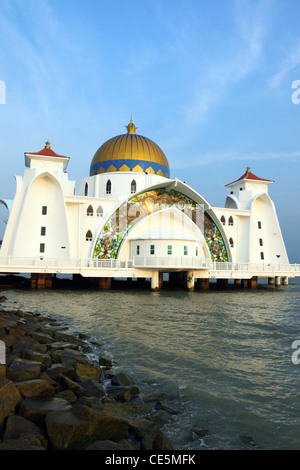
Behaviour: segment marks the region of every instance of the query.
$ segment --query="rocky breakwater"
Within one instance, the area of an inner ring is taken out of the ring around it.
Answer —
[[[97,361],[89,359],[88,353],[92,351],[92,343],[86,335],[70,333],[67,327],[48,317],[18,310],[14,311],[2,311],[0,313],[0,345],[5,348],[5,365],[0,365],[0,450],[173,450],[172,444],[161,428],[177,411],[170,398],[162,394],[151,395],[142,397],[138,388],[126,374],[114,371],[112,362],[109,358],[98,356]]]

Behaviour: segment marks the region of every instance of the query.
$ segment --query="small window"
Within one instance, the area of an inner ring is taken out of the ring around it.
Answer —
[[[168,245],[168,247],[167,251],[168,255],[172,255],[172,245]]]
[[[186,246],[184,246],[184,256],[187,256],[188,254],[188,247]]]
[[[259,245],[262,246],[263,246],[263,239],[260,238],[259,241]]]
[[[140,245],[137,245],[136,248],[136,254],[139,255],[140,255]]]
[[[224,226],[226,222],[226,221],[224,216],[222,214],[220,221],[221,219],[221,222]]]
[[[231,226],[233,226],[234,225],[233,218],[234,217],[230,216],[228,221],[228,225]]]
[[[44,253],[45,251],[45,245],[46,244],[42,243],[40,245],[40,253]]]
[[[199,252],[199,250],[197,246],[196,247],[196,256],[198,256]]]
[[[112,187],[111,182],[109,179],[106,184],[106,194],[111,194],[111,189]]]
[[[262,251],[260,254],[261,260],[264,260],[264,254]]]
[[[136,191],[136,181],[134,180],[132,180],[131,185],[131,194],[134,194]]]
[[[42,206],[42,215],[47,215],[47,206]]]
[[[230,238],[229,241],[231,247],[233,248],[234,247],[234,243],[232,238]]]
[[[154,255],[155,253],[155,245],[150,245],[150,255]]]
[[[86,241],[92,241],[92,236],[93,238],[91,230],[88,230],[86,234]]]
[[[262,224],[261,221],[258,221],[258,229],[261,229],[262,228]]]
[[[46,227],[41,227],[41,236],[45,236],[46,234]]]
[[[102,217],[103,215],[103,209],[101,205],[100,205],[97,210],[97,215],[98,217]]]
[[[93,208],[90,204],[87,209],[87,216],[93,216]]]
[[[88,196],[88,183],[85,183],[84,194],[86,196]]]

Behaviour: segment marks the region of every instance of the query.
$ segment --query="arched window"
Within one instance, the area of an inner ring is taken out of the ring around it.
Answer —
[[[234,217],[230,216],[228,221],[228,225],[231,226],[233,226],[234,225],[233,218]]]
[[[109,179],[106,184],[106,194],[111,194],[111,185],[112,187],[111,182]]]
[[[97,210],[97,215],[98,217],[102,217],[103,215],[103,209],[101,205],[100,205]]]
[[[220,221],[221,219],[221,222],[224,226],[226,222],[225,219],[225,218],[222,214]]]
[[[232,249],[234,247],[234,243],[232,238],[231,239],[230,237],[229,242]]]
[[[93,208],[90,204],[87,209],[87,216],[93,216]]]
[[[88,230],[86,234],[86,241],[92,241],[92,236],[93,238],[91,230]]]
[[[88,196],[88,183],[87,182],[85,183],[84,194],[86,196]]]
[[[132,180],[131,185],[131,194],[135,193],[136,191],[136,181],[134,180]]]

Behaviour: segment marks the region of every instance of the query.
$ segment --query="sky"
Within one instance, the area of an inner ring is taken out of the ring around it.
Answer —
[[[0,0],[0,198],[13,199],[15,192],[15,175],[23,175],[25,167],[24,152],[40,151],[48,139],[55,153],[71,157],[68,168],[69,179],[75,180],[88,175],[91,161],[97,149],[109,138],[125,133],[132,114],[138,133],[151,139],[162,148],[168,159],[172,177],[177,177],[195,189],[213,206],[224,206],[228,189],[223,186],[241,177],[248,165],[256,176],[276,181],[268,189],[275,206],[291,263],[300,263],[300,189],[299,180],[300,156],[300,0],[148,0]]]

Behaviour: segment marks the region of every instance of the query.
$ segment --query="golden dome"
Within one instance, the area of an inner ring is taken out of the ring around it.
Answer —
[[[127,130],[127,134],[117,136],[108,140],[98,149],[93,158],[90,169],[90,176],[106,172],[126,171],[151,173],[163,176],[169,178],[169,165],[166,156],[159,146],[150,139],[135,133],[137,127],[132,123],[132,116],[130,123],[126,126]]]

